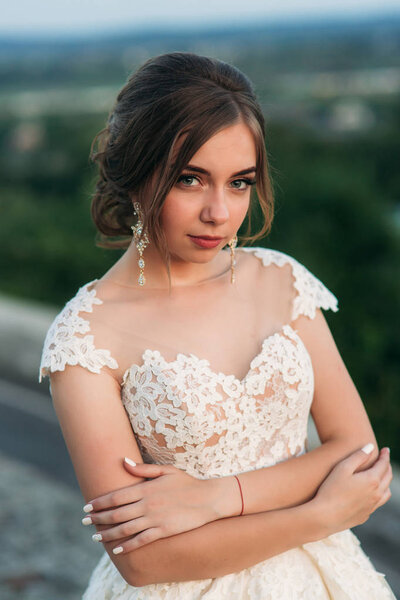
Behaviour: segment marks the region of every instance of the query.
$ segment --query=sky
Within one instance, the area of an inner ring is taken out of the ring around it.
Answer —
[[[217,26],[264,21],[292,21],[302,19],[326,18],[348,16],[361,18],[371,14],[383,14],[394,11],[400,15],[400,0],[331,0],[282,0],[278,2],[274,0],[153,0],[146,2],[142,0],[34,0],[0,0],[0,34],[17,35],[77,35],[131,29],[164,29],[173,28]]]

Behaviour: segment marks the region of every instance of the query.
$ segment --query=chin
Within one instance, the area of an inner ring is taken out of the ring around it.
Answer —
[[[171,253],[171,260],[178,262],[182,262],[200,264],[204,264],[210,262],[215,256],[217,252],[212,252],[210,251],[206,253],[197,252],[195,248],[193,251],[189,252]]]

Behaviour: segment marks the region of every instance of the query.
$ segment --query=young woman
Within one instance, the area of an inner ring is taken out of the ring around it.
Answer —
[[[270,230],[273,214],[273,199],[264,144],[264,119],[249,81],[239,70],[223,62],[188,53],[170,53],[149,60],[131,76],[119,95],[93,157],[101,168],[91,213],[105,246],[127,247],[126,252],[103,276],[83,285],[50,325],[44,345],[39,379],[49,374],[53,401],[85,501],[83,524],[95,524],[94,541],[102,541],[105,551],[90,578],[83,600],[183,599],[370,600],[394,599],[383,575],[375,570],[349,527],[359,524],[390,498],[391,470],[388,449],[379,450],[361,400],[341,358],[321,309],[338,310],[336,298],[308,269],[288,254],[259,246],[237,246],[237,231],[258,205],[265,219],[258,235],[242,235],[241,243],[258,240]],[[319,448],[307,452],[307,424],[310,408],[322,442]]]

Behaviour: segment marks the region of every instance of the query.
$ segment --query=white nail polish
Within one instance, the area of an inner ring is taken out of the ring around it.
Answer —
[[[362,448],[363,453],[369,454],[373,451],[374,447],[374,444],[372,443],[370,443],[366,445]]]
[[[136,463],[132,460],[129,458],[125,457],[124,459],[126,462],[132,466],[136,466]]]
[[[93,505],[91,504],[87,504],[83,507],[83,511],[87,513],[93,511]]]
[[[115,548],[114,547],[113,552],[114,554],[118,554],[122,552],[123,551],[123,547],[120,546]]]
[[[92,524],[92,520],[91,517],[86,517],[82,519],[82,524],[84,525],[88,525]]]
[[[97,541],[97,542],[102,540],[102,535],[99,533],[97,533],[92,535],[92,539],[93,541]]]

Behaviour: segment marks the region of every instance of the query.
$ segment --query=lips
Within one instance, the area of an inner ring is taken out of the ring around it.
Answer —
[[[189,235],[193,243],[197,246],[201,248],[209,249],[214,248],[221,244],[223,238],[217,238],[209,236],[206,237],[208,238],[197,236],[193,236]]]
[[[223,239],[222,237],[204,236],[205,235],[200,236],[196,236],[192,235],[189,237],[193,237],[203,239],[210,240],[214,240],[214,241]]]

